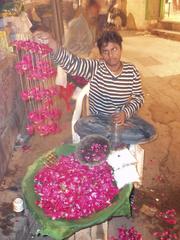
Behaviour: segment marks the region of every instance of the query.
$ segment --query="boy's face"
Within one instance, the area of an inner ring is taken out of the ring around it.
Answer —
[[[69,1],[64,1],[63,4],[63,12],[62,10],[63,14],[63,17],[66,22],[69,22],[74,16],[75,12],[73,8],[73,2]]]
[[[88,8],[87,11],[87,16],[89,24],[94,25],[97,21],[97,19],[99,14],[99,10],[96,6],[92,6]]]
[[[108,67],[112,67],[117,65],[118,64],[119,64],[121,57],[122,50],[120,46],[117,43],[109,42],[108,43],[103,45],[101,49],[100,53],[103,59],[107,65]]]

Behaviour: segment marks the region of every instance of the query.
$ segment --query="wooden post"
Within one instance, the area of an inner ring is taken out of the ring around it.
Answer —
[[[97,225],[96,225],[92,227],[91,228],[91,236],[92,240],[108,240],[108,221],[105,222],[101,224]]]
[[[76,233],[75,234],[75,240],[92,240],[91,235],[90,228],[85,228],[87,229],[83,229]]]
[[[75,240],[75,235],[73,235],[69,238],[67,239],[69,240]]]
[[[60,44],[61,46],[62,44],[62,40],[64,33],[63,19],[62,12],[63,3],[62,0],[51,0],[52,11],[53,15],[53,25],[52,23],[53,29],[53,33],[52,31],[53,36]]]
[[[83,229],[77,232],[72,236],[67,240],[108,240],[108,221],[105,222],[101,224],[96,225],[90,228]]]

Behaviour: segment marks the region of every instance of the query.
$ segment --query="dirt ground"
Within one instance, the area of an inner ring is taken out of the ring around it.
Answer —
[[[123,58],[127,61],[132,62],[139,68],[142,75],[142,82],[145,95],[145,103],[139,114],[154,125],[157,129],[158,137],[153,142],[141,145],[145,151],[144,167],[143,172],[143,186],[139,189],[135,189],[134,196],[132,200],[133,207],[132,218],[128,219],[121,218],[112,219],[109,225],[111,236],[117,235],[117,229],[122,225],[129,227],[134,226],[143,236],[143,240],[161,239],[153,237],[153,233],[157,231],[163,231],[170,229],[176,233],[180,240],[180,206],[179,202],[180,196],[180,134],[180,94],[180,42],[163,39],[158,38],[145,33],[131,35],[124,32],[124,37]],[[53,148],[60,146],[62,144],[71,142],[71,119],[74,106],[74,102],[72,102],[72,110],[68,113],[64,107],[64,103],[61,101],[61,107],[63,111],[61,122],[62,131],[58,134],[45,137],[35,136],[31,137],[27,144],[26,148],[19,148],[14,151],[12,160],[9,165],[8,171],[1,185],[1,191],[6,190],[6,194],[1,194],[1,203],[8,203],[17,195],[17,191],[20,189],[22,179],[26,173],[29,165],[40,156]],[[158,213],[175,209],[177,224],[170,224],[160,218]],[[2,216],[5,210],[2,204],[0,210]],[[4,228],[1,220],[0,227]],[[168,239],[176,239],[172,237]]]

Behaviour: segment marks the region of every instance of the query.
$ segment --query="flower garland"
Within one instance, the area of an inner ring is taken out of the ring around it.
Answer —
[[[27,114],[29,122],[26,128],[27,132],[31,135],[37,133],[43,136],[50,134],[54,134],[60,131],[59,120],[61,116],[61,112],[58,106],[58,100],[59,92],[54,80],[57,72],[51,61],[50,56],[52,49],[45,44],[40,44],[36,42],[28,40],[26,41],[19,40],[21,41],[14,41],[12,44],[16,49],[18,57],[18,61],[16,65],[16,70],[20,76],[22,92],[21,93],[21,97],[25,104]]]
[[[46,98],[47,100],[47,98],[52,99],[53,96],[58,96],[58,91],[56,87],[55,86],[51,86],[53,87],[45,88],[35,87],[28,90],[25,90],[21,92],[21,97],[23,101],[27,101],[33,99],[36,101],[41,101]]]
[[[82,165],[79,161],[76,154],[72,153],[67,156],[60,156],[57,162],[49,166],[44,167],[35,175],[34,180],[35,181],[34,188],[36,193],[39,197],[39,200],[35,203],[42,208],[45,214],[53,219],[61,219],[74,220],[86,217],[103,209],[111,205],[111,202],[118,193],[119,191],[115,184],[115,181],[112,175],[112,170],[105,160],[100,164],[96,166],[90,167],[86,165]]]
[[[50,134],[54,134],[60,131],[58,124],[54,121],[59,119],[61,115],[61,111],[60,110],[55,108],[52,109],[46,108],[42,109],[38,110],[40,111],[30,112],[28,115],[28,119],[30,120],[31,124],[27,125],[26,129],[29,135],[31,135],[35,133],[36,132],[40,134],[41,136],[45,136]],[[48,120],[48,123],[45,124],[46,120]]]
[[[51,53],[52,49],[47,46],[49,45],[44,44],[40,44],[36,42],[29,40],[23,41],[25,40],[17,40],[19,41],[15,41],[11,44],[15,47],[16,47],[17,51],[22,50],[42,55],[49,55],[47,54]]]
[[[16,69],[19,74],[21,74],[26,73],[29,80],[47,80],[52,77],[55,77],[57,73],[56,69],[52,66],[51,62],[47,61],[49,60],[38,59],[37,58],[35,62],[32,61],[34,60],[30,54],[24,54],[26,55],[22,56],[22,60],[17,63],[16,65]]]

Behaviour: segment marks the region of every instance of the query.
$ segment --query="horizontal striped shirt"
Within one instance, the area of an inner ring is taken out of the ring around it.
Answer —
[[[113,74],[110,70],[106,65],[106,63],[102,60],[86,59],[80,58],[70,53],[64,49],[60,47],[52,56],[53,61],[57,64],[61,66],[66,72],[72,75],[76,75],[81,76],[90,81],[90,91],[89,96],[90,112],[93,114],[111,114],[118,110],[125,112],[127,118],[131,117],[142,105],[144,101],[144,98],[141,85],[141,80],[139,72],[134,65],[126,62],[122,62],[123,66],[121,73],[118,75]]]

